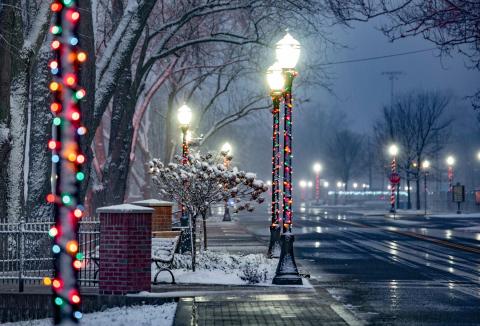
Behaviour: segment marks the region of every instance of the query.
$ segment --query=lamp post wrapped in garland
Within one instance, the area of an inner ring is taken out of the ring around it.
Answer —
[[[292,171],[293,173],[292,162],[293,155],[292,148],[292,113],[293,109],[292,92],[293,81],[297,74],[295,67],[298,61],[300,54],[300,44],[288,32],[276,45],[276,56],[282,70],[285,79],[283,95],[284,103],[284,146],[283,157],[284,161],[283,178],[283,213],[281,243],[281,253],[275,276],[273,280],[273,284],[302,284],[302,280],[298,272],[294,257],[293,248],[294,236],[292,232],[292,222],[293,216],[292,203]]]
[[[78,26],[80,15],[75,0],[54,0],[50,6],[54,14],[54,23],[49,30],[53,35],[51,46],[53,57],[49,64],[53,79],[49,86],[52,96],[52,102],[50,108],[54,116],[52,138],[47,145],[52,152],[52,192],[47,197],[47,201],[54,204],[55,225],[49,230],[49,235],[53,238],[54,274],[54,279],[46,277],[44,283],[53,287],[54,324],[76,323],[83,316],[80,311],[81,299],[77,281],[78,270],[82,267],[84,255],[79,252],[78,235],[78,221],[83,215],[84,208],[81,203],[80,192],[80,183],[86,178],[81,168],[86,159],[80,148],[80,137],[86,133],[86,128],[81,125],[81,115],[80,100],[86,95],[86,91],[78,84],[78,77],[79,65],[85,61],[87,57],[79,48]]]
[[[273,106],[272,113],[273,121],[272,150],[272,173],[271,190],[272,194],[271,214],[270,237],[268,252],[268,257],[279,257],[280,253],[280,238],[281,230],[280,209],[280,184],[279,186],[280,171],[280,105],[283,95],[283,89],[285,82],[282,70],[279,63],[277,62],[267,70],[267,81],[271,90],[271,95]]]
[[[183,165],[188,164],[189,147],[188,146],[188,133],[193,114],[191,108],[185,104],[184,104],[178,108],[177,115],[177,119],[180,125],[180,128],[182,132],[182,161],[181,161]],[[181,226],[188,226],[189,222],[186,210],[182,203],[179,203],[181,210],[181,219],[180,217]]]

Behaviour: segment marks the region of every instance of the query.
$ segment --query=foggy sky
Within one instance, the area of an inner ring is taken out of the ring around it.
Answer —
[[[452,90],[457,97],[471,96],[480,85],[480,72],[467,69],[462,55],[456,54],[451,58],[438,58],[439,51],[431,51],[372,61],[341,64],[329,66],[329,70],[332,74],[333,89],[335,97],[324,91],[318,93],[313,91],[311,95],[315,101],[325,106],[345,111],[350,119],[352,128],[361,131],[369,130],[374,120],[378,115],[382,105],[390,103],[390,82],[387,77],[382,75],[382,71],[402,71],[403,73],[395,83],[395,93],[413,89],[444,90]],[[332,62],[373,57],[431,48],[436,46],[420,37],[403,39],[392,43],[379,31],[375,29],[376,23],[357,23],[354,29],[339,30],[335,31],[335,38],[350,48],[330,53],[328,61]]]

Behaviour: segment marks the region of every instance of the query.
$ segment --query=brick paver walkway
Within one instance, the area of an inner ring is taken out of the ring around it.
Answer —
[[[337,313],[332,307],[340,307],[327,293],[306,287],[283,287],[279,286],[265,287],[249,287],[219,287],[209,286],[211,291],[217,288],[218,292],[198,295],[180,300],[174,326],[187,326],[194,325],[203,326],[232,325],[237,326],[246,325],[251,326],[260,325],[264,326],[271,325],[323,325],[331,326],[342,325],[349,325]],[[219,250],[234,253],[266,253],[267,243],[257,237],[240,224],[235,222],[220,222],[208,221],[209,250]],[[207,290],[208,288],[193,289],[189,290]],[[181,289],[173,287],[177,291]]]
[[[193,308],[194,323],[200,326],[233,325],[246,325],[250,326],[265,325],[347,325],[335,312],[328,303],[317,299],[314,294],[291,294],[287,295],[277,294],[275,295],[266,295],[250,297],[240,296],[203,297],[197,298],[192,302]]]

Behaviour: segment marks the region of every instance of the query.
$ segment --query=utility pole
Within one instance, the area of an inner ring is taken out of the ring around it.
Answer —
[[[390,103],[391,107],[393,106],[394,96],[394,84],[395,80],[398,80],[398,77],[404,73],[401,71],[385,71],[381,74],[386,76],[390,81]]]

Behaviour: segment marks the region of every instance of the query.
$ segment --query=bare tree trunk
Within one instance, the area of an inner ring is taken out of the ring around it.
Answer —
[[[50,80],[50,73],[48,67],[48,63],[50,56],[50,50],[48,46],[42,47],[35,65],[32,71],[32,85],[35,85],[31,88],[30,133],[30,143],[29,154],[30,156],[28,174],[28,191],[26,209],[27,213],[26,216],[32,221],[48,218],[53,216],[53,206],[45,201],[47,194],[51,192],[51,153],[46,149],[46,145],[52,134],[52,115],[49,109],[50,98],[44,95],[49,93],[48,84]]]
[[[11,63],[12,74],[10,94],[10,127],[11,143],[10,154],[7,160],[7,196],[8,200],[7,209],[7,218],[11,221],[15,221],[21,218],[25,214],[24,189],[24,169],[25,147],[29,92],[30,67],[29,66],[29,54],[23,50],[23,26],[21,14],[15,9],[14,18],[14,25],[11,31],[14,50]]]
[[[174,108],[173,108],[176,91],[172,91],[169,95],[167,105],[167,111],[165,117],[166,117],[165,122],[165,131],[164,154],[164,161],[169,162],[173,148],[174,144],[173,143],[173,138],[172,136],[174,133],[172,129],[172,119],[174,112]]]
[[[192,271],[195,272],[196,268],[196,222],[197,215],[191,217],[191,222],[190,220],[191,228],[191,244],[192,250],[191,257],[192,267]]]
[[[206,219],[207,211],[203,212],[202,213],[203,231],[204,249],[206,252],[207,248],[207,232]]]
[[[83,123],[89,128],[89,122],[93,120],[94,115],[95,93],[96,60],[95,53],[95,43],[93,27],[92,10],[91,0],[82,0],[78,5],[82,15],[79,24],[80,43],[82,50],[86,52],[88,60],[79,67],[79,77],[80,85],[86,89],[86,96],[80,101]],[[86,196],[87,191],[90,180],[90,170],[93,159],[93,154],[91,144],[96,132],[94,128],[88,131],[87,135],[81,138],[81,149],[86,158],[86,162],[82,165],[82,169],[85,174],[85,178],[81,185],[80,196],[83,200]]]
[[[9,130],[10,122],[10,100],[12,69],[12,54],[13,52],[14,34],[10,32],[13,31],[15,24],[14,6],[8,1],[3,1],[6,5],[1,8],[0,13],[0,31],[2,31],[2,38],[0,38],[0,212],[2,212],[0,216],[0,222],[6,219],[5,213],[7,212],[8,190],[7,184],[8,176],[7,171],[8,163],[8,159],[11,147],[11,139]]]
[[[133,133],[133,129],[132,120],[135,109],[135,100],[131,94],[130,90],[131,84],[131,76],[130,67],[127,67],[119,81],[117,87],[117,91],[114,98],[110,131],[109,152],[107,159],[103,168],[102,179],[102,188],[94,194],[99,197],[94,200],[95,208],[102,206],[123,203],[125,198],[130,160],[130,152]]]
[[[416,184],[416,209],[419,210],[420,210],[420,180],[418,172],[417,175],[415,182]]]
[[[411,181],[409,177],[408,173],[406,174],[407,188],[407,195],[408,199],[407,204],[407,209],[411,209],[412,208],[411,201],[411,190],[410,181]]]

